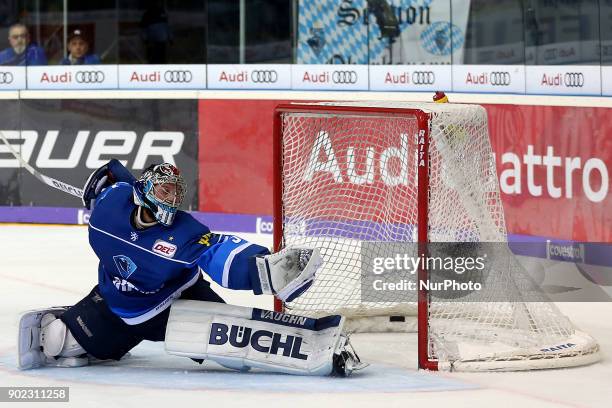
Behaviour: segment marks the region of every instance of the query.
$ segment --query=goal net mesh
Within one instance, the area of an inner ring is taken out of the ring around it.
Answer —
[[[416,290],[368,290],[364,285],[364,273],[373,270],[374,258],[393,258],[402,245],[417,242],[418,228],[427,228],[428,242],[507,242],[504,218],[493,155],[488,134],[486,110],[477,105],[377,103],[359,104],[344,103],[342,112],[324,111],[326,104],[313,104],[313,110],[281,113],[280,165],[282,222],[282,246],[306,245],[320,248],[325,262],[311,288],[299,298],[285,305],[288,312],[313,316],[337,313],[360,320],[368,329],[377,329],[372,316],[416,315]],[[487,369],[487,362],[492,369],[520,369],[583,364],[597,358],[598,347],[595,341],[582,333],[542,294],[505,245],[496,245],[495,251],[508,251],[494,258],[483,283],[486,289],[457,299],[430,298],[428,348],[431,359],[459,364],[467,361],[464,369]],[[428,226],[418,225],[418,171],[419,153],[418,138],[424,130],[429,130]],[[547,354],[542,349],[573,343],[566,351]],[[429,129],[420,129],[419,112],[429,115]],[[387,108],[399,108],[395,113]]]

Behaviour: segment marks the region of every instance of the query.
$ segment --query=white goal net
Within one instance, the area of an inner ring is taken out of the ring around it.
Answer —
[[[400,316],[399,321],[417,315],[417,292],[406,290],[368,290],[363,275],[372,270],[374,258],[392,258],[401,248],[414,251],[408,244],[419,242],[451,242],[496,243],[497,256],[485,276],[479,276],[486,290],[470,293],[458,299],[445,299],[425,294],[420,317],[420,363],[423,368],[466,370],[518,370],[570,366],[590,363],[599,359],[599,347],[591,337],[579,331],[538,289],[508,250],[503,209],[500,198],[494,159],[488,135],[486,111],[481,106],[452,104],[371,103],[307,104],[283,106],[277,110],[276,133],[277,176],[275,237],[279,246],[304,244],[320,248],[326,263],[305,295],[284,306],[289,312],[314,316],[339,313],[357,321],[360,329],[374,330],[389,327],[389,316]]]

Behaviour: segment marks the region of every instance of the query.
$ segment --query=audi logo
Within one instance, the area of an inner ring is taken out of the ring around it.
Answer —
[[[277,71],[273,70],[255,70],[251,72],[251,80],[255,83],[276,83],[278,79],[278,75]]]
[[[348,71],[333,71],[332,75],[332,79],[333,83],[338,84],[354,84],[358,81],[358,76],[356,72],[352,70]]]
[[[491,72],[489,77],[491,85],[496,86],[509,86],[511,83],[511,75],[507,72],[503,71],[501,72]]]
[[[565,86],[570,87],[583,87],[584,85],[584,75],[583,73],[573,72],[569,72],[571,73],[566,73],[564,76],[564,80]]]
[[[165,82],[170,83],[187,83],[192,81],[193,75],[191,71],[179,70],[169,70],[164,73],[164,78]]]
[[[77,83],[102,83],[106,77],[102,71],[77,71],[75,77]]]
[[[431,85],[435,83],[435,75],[433,72],[429,71],[414,71],[412,74],[412,81],[414,84],[421,85]]]
[[[12,73],[10,72],[0,72],[0,84],[10,84],[12,83],[14,78]]]

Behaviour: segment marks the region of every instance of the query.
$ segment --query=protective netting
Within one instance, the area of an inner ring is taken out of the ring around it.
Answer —
[[[282,246],[305,244],[321,248],[325,263],[309,291],[285,307],[292,312],[309,315],[340,313],[351,318],[367,316],[416,315],[416,293],[408,291],[362,293],[362,267],[370,271],[373,257],[392,257],[398,248],[387,243],[414,243],[417,239],[418,228],[428,228],[429,242],[506,242],[506,232],[493,155],[488,135],[486,111],[481,106],[444,104],[343,103],[334,105],[347,107],[347,111],[333,112],[323,110],[328,104],[312,104],[312,111],[284,112],[281,116],[281,158]],[[486,278],[487,291],[470,294],[459,302],[431,298],[429,309],[429,352],[430,358],[452,363],[456,369],[523,369],[575,365],[598,360],[598,347],[595,341],[577,330],[535,286],[504,244],[496,250],[506,251],[491,268]],[[417,187],[418,135],[423,126],[429,126],[429,159],[428,226],[420,226],[417,222],[419,200]],[[552,353],[541,350],[564,344],[573,345]],[[429,125],[418,120],[419,113],[429,114]],[[370,330],[376,327],[375,319],[363,320]],[[495,296],[500,293],[515,301],[501,301]],[[394,112],[382,112],[378,108],[401,108]]]

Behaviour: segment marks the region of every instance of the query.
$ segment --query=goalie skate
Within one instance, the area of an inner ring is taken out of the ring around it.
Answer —
[[[336,351],[333,357],[333,375],[343,377],[348,377],[355,371],[365,368],[370,364],[362,362],[351,344],[348,335],[342,335]]]

